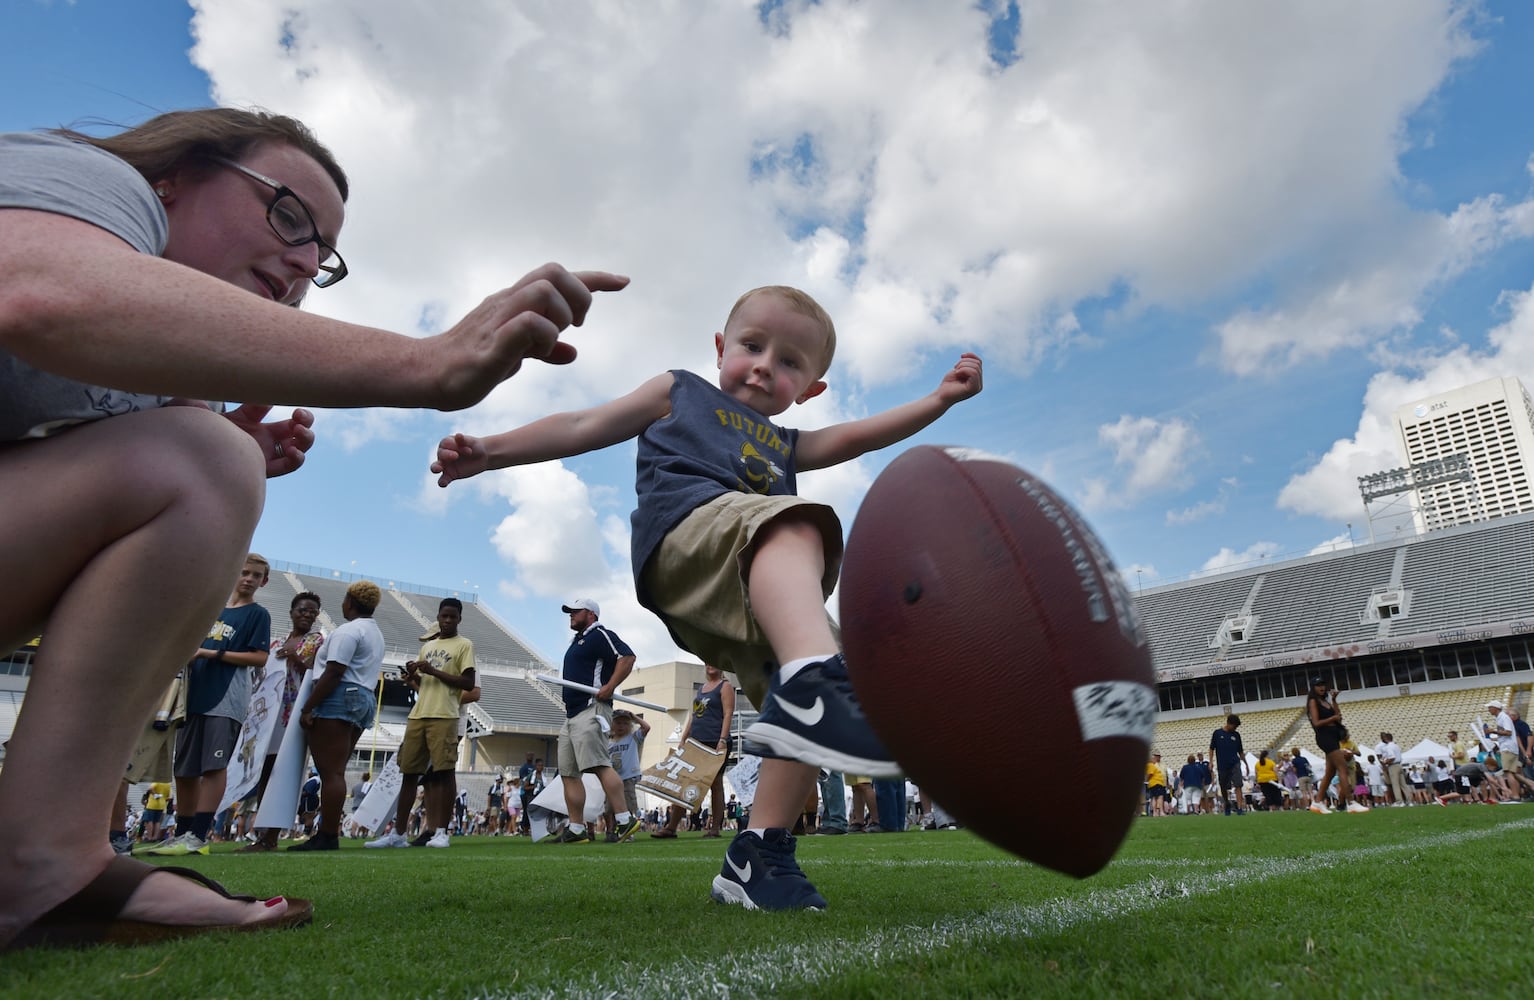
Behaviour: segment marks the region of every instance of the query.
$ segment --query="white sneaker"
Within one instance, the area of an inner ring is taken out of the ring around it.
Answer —
[[[407,838],[396,832],[391,832],[371,841],[365,843],[365,848],[406,848],[410,845]]]
[[[1369,812],[1370,808],[1355,802],[1350,802],[1345,810],[1349,813],[1362,813]]]
[[[186,833],[158,847],[150,849],[147,853],[156,856],[183,856],[191,854],[206,855],[210,853],[206,842],[190,833]]]
[[[425,846],[429,848],[446,848],[450,846],[450,836],[446,830],[438,830],[427,842]]]
[[[1308,808],[1310,812],[1318,814],[1329,814],[1334,810],[1322,803],[1317,802],[1311,804]]]

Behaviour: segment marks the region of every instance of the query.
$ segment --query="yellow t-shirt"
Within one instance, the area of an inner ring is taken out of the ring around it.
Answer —
[[[1153,787],[1158,786],[1165,787],[1166,784],[1165,773],[1160,765],[1154,762],[1148,762],[1146,766],[1146,785]]]
[[[1272,782],[1277,783],[1277,771],[1276,762],[1271,759],[1259,760],[1256,766],[1256,779],[1257,783]]]
[[[146,804],[147,809],[165,810],[171,791],[170,783],[152,783],[148,791],[148,798]]]
[[[452,676],[458,676],[475,667],[472,641],[460,635],[452,638],[433,639],[423,644],[418,659],[427,662],[436,669]],[[461,690],[449,686],[432,676],[421,674],[418,698],[408,718],[415,719],[440,718],[459,718]]]

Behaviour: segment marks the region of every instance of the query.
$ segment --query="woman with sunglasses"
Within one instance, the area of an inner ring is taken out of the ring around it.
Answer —
[[[348,274],[338,246],[349,182],[331,155],[299,121],[260,112],[211,109],[164,114],[107,139],[65,131],[0,136],[0,521],[0,645],[9,650],[45,634],[0,779],[0,950],[41,945],[150,941],[220,929],[282,928],[310,920],[307,901],[232,896],[201,877],[115,859],[103,832],[134,738],[178,665],[199,645],[242,564],[263,504],[265,479],[297,470],[314,439],[308,410],[267,421],[270,404],[459,408],[472,405],[531,358],[567,364],[576,353],[559,335],[584,321],[594,292],[621,289],[627,278],[546,265],[491,296],[444,334],[419,339],[294,310],[312,286],[329,287]],[[253,400],[225,414],[200,400]]]

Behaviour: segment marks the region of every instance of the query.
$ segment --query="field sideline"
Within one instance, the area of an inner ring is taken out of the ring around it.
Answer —
[[[1139,820],[1113,865],[1079,882],[1016,860],[963,831],[801,839],[800,862],[832,904],[825,914],[763,914],[716,906],[706,899],[725,842],[696,839],[576,846],[534,845],[524,839],[457,839],[450,850],[364,851],[354,840],[339,854],[234,856],[222,850],[191,864],[238,890],[314,898],[316,924],[288,933],[211,937],[141,949],[27,953],[0,959],[0,994],[21,997],[242,996],[507,997],[1308,996],[1320,997],[1511,996],[1526,983],[1523,940],[1534,925],[1528,893],[1534,806],[1380,809],[1366,815],[1259,814]]]

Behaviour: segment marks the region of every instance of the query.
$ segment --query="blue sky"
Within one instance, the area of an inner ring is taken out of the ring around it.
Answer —
[[[405,332],[434,333],[545,259],[631,273],[632,288],[597,302],[570,369],[530,368],[466,413],[322,412],[309,465],[272,485],[255,547],[275,559],[472,592],[549,656],[566,640],[561,598],[589,593],[648,663],[674,656],[662,628],[634,603],[626,561],[632,446],[437,489],[425,471],[435,440],[454,428],[481,434],[608,398],[669,367],[712,373],[711,337],[740,291],[767,282],[805,286],[836,316],[842,343],[828,394],[783,418],[810,427],[875,411],[929,390],[961,350],[985,356],[987,389],[915,440],[986,448],[1037,472],[1085,511],[1134,587],[1248,561],[1301,555],[1367,536],[1355,476],[1400,464],[1387,418],[1399,404],[1498,374],[1534,380],[1533,10],[1522,4],[1217,5],[828,3],[456,3],[450,18],[433,8],[352,0],[168,2],[0,0],[0,129],[27,129],[98,119],[129,124],[156,110],[221,103],[264,106],[306,119],[351,172],[354,193],[341,243],[353,276],[308,301],[322,313]],[[898,448],[802,479],[802,492],[833,502],[849,525],[860,496]]]

